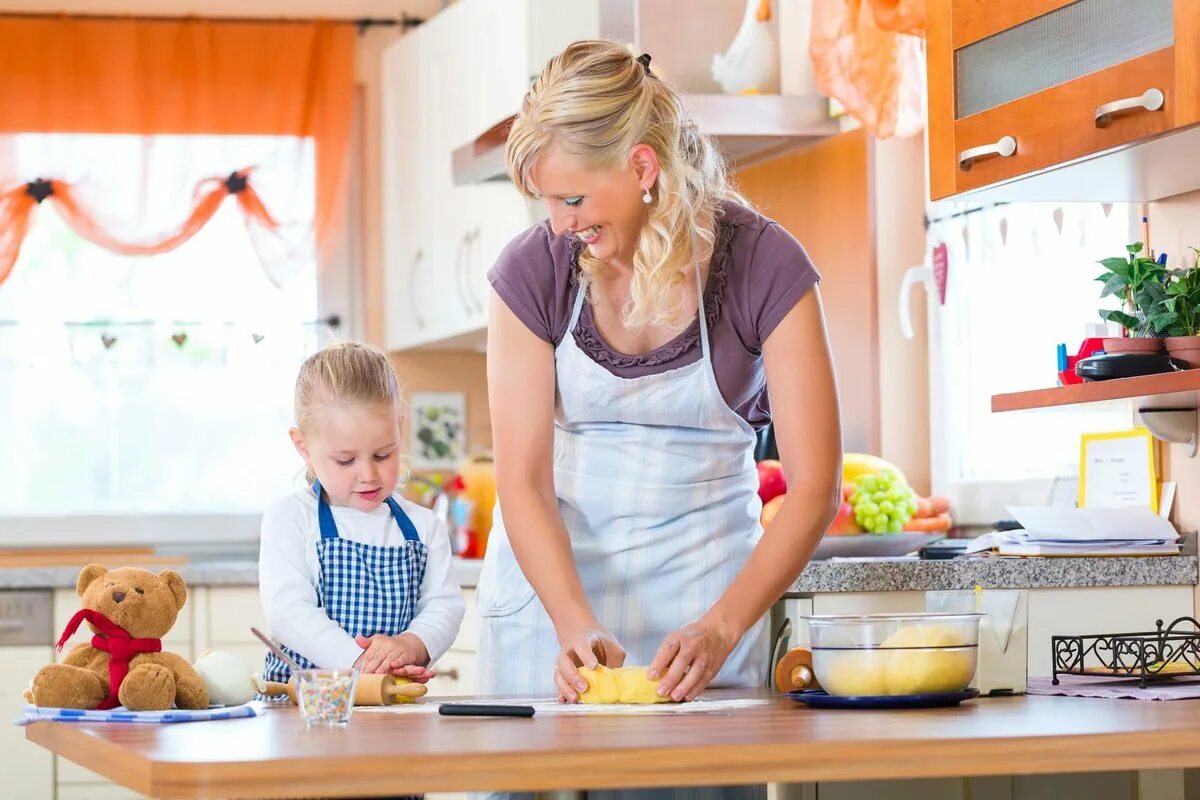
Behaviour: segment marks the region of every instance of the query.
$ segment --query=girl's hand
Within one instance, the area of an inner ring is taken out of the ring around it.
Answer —
[[[355,637],[356,644],[365,650],[355,663],[362,673],[369,674],[390,672],[393,668],[428,662],[428,654],[418,636],[408,633],[390,637],[382,634],[367,637],[360,635]]]
[[[596,624],[571,631],[560,637],[561,650],[556,663],[554,678],[560,702],[571,703],[577,702],[579,693],[587,689],[587,683],[577,670],[581,666],[593,668],[599,664],[609,667],[619,667],[623,665],[626,653],[610,632]]]
[[[660,696],[669,696],[675,701],[691,701],[701,693],[722,667],[740,636],[731,626],[718,619],[707,616],[666,636],[648,669],[647,676],[650,680],[660,680],[658,691]]]
[[[436,676],[435,672],[425,667],[411,664],[405,665],[395,666],[390,670],[391,674],[400,677],[405,677],[416,683],[426,684],[431,678]]]

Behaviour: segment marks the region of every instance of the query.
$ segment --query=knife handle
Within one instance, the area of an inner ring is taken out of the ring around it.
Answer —
[[[512,717],[534,717],[535,709],[531,706],[487,704],[449,703],[439,705],[439,714],[446,716],[489,716]]]

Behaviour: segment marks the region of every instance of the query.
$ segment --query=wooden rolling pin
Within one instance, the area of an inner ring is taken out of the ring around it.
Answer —
[[[819,687],[812,664],[812,655],[809,650],[797,647],[787,651],[775,666],[774,679],[776,687],[779,691],[784,693]]]
[[[387,705],[412,702],[417,698],[425,695],[428,690],[424,684],[414,683],[406,678],[385,674],[368,674],[359,676],[355,686],[354,706]],[[269,696],[286,694],[294,705],[298,702],[294,679],[286,684],[268,681],[264,685],[263,694]]]

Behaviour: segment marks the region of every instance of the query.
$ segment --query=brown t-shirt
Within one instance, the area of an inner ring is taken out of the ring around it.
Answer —
[[[800,244],[777,223],[735,202],[726,202],[718,215],[715,247],[704,291],[704,306],[718,388],[728,405],[757,429],[771,420],[762,355],[762,343],[820,276]],[[579,285],[578,255],[584,245],[573,235],[554,236],[546,220],[512,239],[487,275],[492,286],[513,313],[538,337],[557,346],[566,333]],[[635,377],[667,371],[695,362],[702,356],[698,320],[669,342],[647,353],[634,355],[614,351],[597,330],[590,304],[584,303],[574,335],[581,350],[616,376]]]

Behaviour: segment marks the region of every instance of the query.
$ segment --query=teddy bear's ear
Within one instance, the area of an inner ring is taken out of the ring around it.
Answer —
[[[78,578],[76,590],[78,595],[82,597],[91,583],[101,576],[107,574],[108,570],[104,565],[96,563],[91,563],[83,568]]]
[[[175,598],[177,610],[181,610],[186,601],[187,595],[186,585],[181,575],[170,569],[161,571],[158,575],[159,580],[168,586]]]

